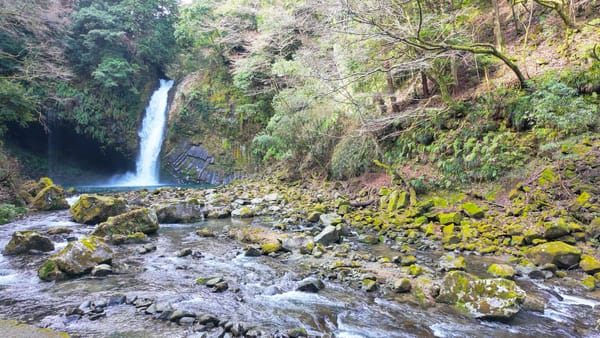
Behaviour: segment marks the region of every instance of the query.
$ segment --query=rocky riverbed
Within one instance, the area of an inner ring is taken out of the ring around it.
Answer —
[[[284,182],[273,179],[240,181],[213,189],[166,188],[107,194],[71,196],[70,210],[39,212],[0,228],[0,246],[5,249],[0,264],[0,316],[81,336],[282,337],[316,336],[365,337],[534,337],[599,337],[600,311],[598,244],[600,233],[597,146],[583,144],[572,159],[543,169],[517,184],[485,196],[474,191],[417,196],[409,189],[392,185],[377,189],[350,190],[344,183]],[[61,189],[44,180],[30,186],[44,210],[63,209],[67,204]]]

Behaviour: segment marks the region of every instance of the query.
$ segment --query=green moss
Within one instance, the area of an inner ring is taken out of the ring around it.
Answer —
[[[444,225],[449,224],[460,224],[460,223],[462,219],[462,215],[458,212],[451,212],[449,213],[440,213],[438,216],[440,224]]]
[[[47,260],[38,270],[38,277],[43,280],[47,281],[57,279],[52,275],[54,275],[61,272],[57,264],[52,260]]]
[[[479,219],[483,218],[485,216],[485,212],[484,211],[481,207],[476,204],[472,202],[467,202],[462,205],[462,209],[468,216],[472,218]]]
[[[551,184],[559,180],[556,174],[552,168],[548,167],[542,172],[540,177],[538,180],[539,184],[543,186],[547,184]]]
[[[597,280],[596,279],[594,276],[588,276],[584,278],[581,283],[584,287],[586,289],[589,291],[593,291],[596,287]]]
[[[515,271],[513,267],[509,265],[503,264],[492,264],[488,267],[487,272],[494,277],[513,279],[515,274]]]
[[[280,250],[281,250],[282,246],[280,242],[278,241],[273,241],[271,242],[262,244],[261,247],[263,254],[268,254],[276,252]]]
[[[576,198],[577,203],[583,206],[589,201],[592,196],[587,192],[585,191],[581,193],[580,196]]]

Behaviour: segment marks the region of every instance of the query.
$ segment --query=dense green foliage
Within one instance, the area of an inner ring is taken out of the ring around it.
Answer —
[[[62,103],[59,109],[59,117],[72,124],[77,132],[94,138],[106,145],[130,152],[137,146],[136,128],[145,104],[159,76],[165,72],[166,65],[173,61],[177,51],[173,32],[178,9],[175,1],[169,0],[138,1],[120,0],[109,0],[105,1],[78,1],[72,19],[66,53],[77,76],[77,81],[60,85],[58,94]]]
[[[175,0],[80,0],[69,4],[56,0],[26,0],[23,8],[7,0],[0,0],[7,10],[0,13],[0,135],[7,125],[26,125],[51,111],[77,132],[100,141],[105,146],[130,154],[137,145],[136,130],[145,104],[160,75],[181,79],[181,98],[170,121],[167,146],[174,147],[181,142],[202,143],[226,171],[284,162],[292,175],[316,172],[343,180],[376,169],[374,159],[398,170],[407,169],[408,181],[432,181],[436,184],[493,180],[527,164],[541,147],[599,131],[600,60],[597,1],[577,2],[560,7],[549,7],[539,1],[499,2],[479,1],[447,2],[423,1],[312,1],[206,0],[179,7]],[[545,59],[550,55],[562,61],[553,63]]]

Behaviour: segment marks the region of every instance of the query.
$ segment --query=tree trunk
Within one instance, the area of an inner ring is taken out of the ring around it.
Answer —
[[[421,71],[421,78],[423,91],[423,95],[425,98],[430,96],[430,91],[428,86],[428,82],[426,73],[423,71]]]
[[[399,113],[400,111],[396,96],[395,95],[395,88],[393,79],[390,68],[389,61],[384,61],[384,65],[386,72],[386,78],[388,89],[389,98],[390,102],[391,108],[392,113]]]
[[[494,16],[494,33],[496,45],[496,49],[501,52],[503,51],[504,47],[504,40],[502,31],[501,26],[500,11],[499,7],[498,0],[491,0]]]

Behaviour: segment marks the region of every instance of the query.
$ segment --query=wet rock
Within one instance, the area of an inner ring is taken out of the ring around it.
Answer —
[[[148,243],[143,246],[144,247],[138,248],[137,252],[140,254],[146,254],[150,252],[154,251],[157,249],[156,245],[152,243]]]
[[[97,236],[127,235],[140,232],[146,234],[152,234],[157,232],[159,228],[158,220],[154,210],[146,208],[140,208],[120,215],[108,218],[107,222],[100,223],[92,233],[92,235]]]
[[[378,286],[376,280],[375,280],[367,278],[362,280],[362,285],[361,289],[367,292],[372,292],[377,290]]]
[[[197,316],[196,314],[190,311],[184,310],[174,310],[168,319],[170,321],[176,322],[185,317],[190,318],[194,318],[194,320]]]
[[[209,278],[199,278],[196,280],[196,284],[205,286],[212,289],[213,292],[217,293],[226,291],[229,287],[228,283],[223,278],[219,277],[211,277]]]
[[[107,302],[107,306],[113,306],[125,304],[127,300],[127,297],[123,295],[114,295],[109,298]]]
[[[89,224],[91,225],[106,221],[109,217],[121,214],[127,211],[127,202],[123,199],[109,196],[91,195],[83,194],[76,203],[71,206],[70,212],[74,221],[80,223]]]
[[[44,188],[33,198],[32,203],[32,207],[37,210],[41,211],[62,210],[69,209],[69,205],[64,196],[63,188],[55,185],[51,185]]]
[[[316,278],[312,277],[309,277],[299,282],[297,289],[296,287],[296,291],[298,291],[312,293],[317,293],[321,290],[325,288],[325,287],[324,283],[320,280]]]
[[[214,326],[218,326],[219,322],[218,318],[212,315],[208,314],[204,314],[198,317],[198,323],[201,325],[207,325],[211,324]]]
[[[537,296],[533,295],[527,294],[524,301],[522,305],[523,310],[528,311],[543,313],[545,309],[545,301],[541,298]]]
[[[73,229],[64,227],[51,227],[53,228],[49,228],[46,232],[46,234],[51,235],[55,235],[68,234],[73,232]]]
[[[551,263],[555,264],[560,268],[575,268],[579,263],[581,255],[581,251],[575,247],[562,242],[556,241],[558,242],[549,242],[538,245],[529,249],[526,254],[528,258],[532,260],[534,264],[541,265],[547,263]]]
[[[525,299],[526,293],[516,285],[513,281],[501,278],[489,279],[480,279],[477,277],[461,271],[452,271],[446,275],[442,281],[439,294],[436,298],[438,302],[451,304],[456,306],[463,311],[476,318],[498,320],[508,320],[518,313]]]
[[[262,256],[262,254],[261,250],[255,247],[247,247],[245,250],[244,255],[247,257],[258,257]]]
[[[113,259],[113,251],[100,238],[93,236],[75,242],[71,242],[63,249],[55,255],[48,259],[38,270],[38,275],[41,279],[46,281],[63,279],[80,275],[90,272],[97,264],[108,263]]]
[[[441,257],[439,261],[439,266],[441,271],[462,271],[466,270],[466,265],[465,258],[461,256],[456,257],[456,256],[452,254],[448,254]]]
[[[29,253],[32,250],[43,252],[54,251],[54,243],[48,238],[35,231],[15,231],[12,236],[11,239],[4,249],[3,254],[6,255],[16,255]]]
[[[307,331],[305,328],[301,327],[297,327],[297,328],[288,329],[287,332],[287,336],[291,338],[307,337],[308,335]]]
[[[176,255],[178,257],[186,257],[192,254],[193,252],[191,248],[186,248],[177,252]]]
[[[191,326],[195,323],[196,319],[195,317],[183,317],[178,320],[178,324],[182,326],[187,326],[187,327]]]
[[[99,264],[92,269],[91,274],[92,276],[99,277],[103,277],[112,274],[113,271],[111,266],[107,264]]]
[[[106,237],[107,241],[114,245],[135,244],[144,244],[149,242],[150,240],[147,235],[141,232],[138,232],[124,235],[122,234],[116,234],[110,235]]]
[[[310,222],[315,223],[319,221],[322,214],[322,213],[317,211],[313,211],[309,213],[307,217],[307,221]]]
[[[393,281],[392,290],[397,293],[403,293],[408,292],[410,291],[412,286],[409,278],[400,278],[402,279],[397,279]]]
[[[505,264],[492,264],[488,267],[487,271],[491,276],[499,278],[514,279],[515,271],[515,270],[512,266]]]
[[[215,234],[211,229],[207,228],[204,228],[197,230],[196,233],[198,236],[207,238],[210,237],[215,237]]]
[[[191,200],[179,201],[172,201],[160,204],[154,207],[159,221],[159,223],[192,223],[204,220],[205,212],[204,202],[200,201],[197,199],[189,199]]]
[[[326,226],[324,230],[316,236],[314,238],[314,243],[321,244],[325,246],[338,242],[340,240],[341,228],[342,227],[330,225]]]

